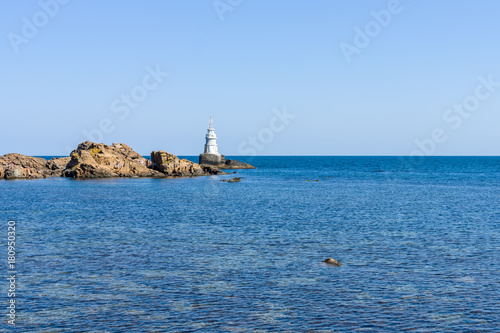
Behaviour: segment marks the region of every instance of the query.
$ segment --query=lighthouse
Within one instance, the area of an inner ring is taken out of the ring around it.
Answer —
[[[206,137],[206,142],[204,152],[206,154],[218,154],[218,147],[217,147],[215,130],[213,124],[213,119],[211,115],[210,118],[207,132]]]
[[[210,118],[206,136],[205,137],[206,141],[204,149],[204,153],[199,155],[199,164],[220,165],[225,163],[225,156],[220,154],[219,154],[217,145],[216,141],[217,137],[215,133],[215,129],[213,123],[213,119],[211,115]]]

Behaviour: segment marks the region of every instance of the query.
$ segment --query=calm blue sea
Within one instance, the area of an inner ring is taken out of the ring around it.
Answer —
[[[499,330],[500,312],[500,157],[428,157],[422,165],[413,165],[395,157],[247,157],[238,159],[254,164],[259,169],[238,171],[242,183],[220,182],[236,175],[175,179],[122,179],[76,180],[59,178],[38,180],[0,181],[1,244],[7,244],[7,220],[16,220],[17,246],[17,331],[22,332],[266,332],[439,331],[455,332],[476,331],[493,332]],[[7,273],[3,271],[0,315],[4,324],[7,318]],[[342,267],[329,267],[320,262],[328,257],[342,261]],[[6,250],[1,265],[6,266]]]

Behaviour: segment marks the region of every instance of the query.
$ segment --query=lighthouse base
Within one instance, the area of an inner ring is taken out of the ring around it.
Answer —
[[[215,166],[219,166],[223,164],[225,164],[226,160],[225,161],[225,156],[221,154],[211,154],[205,153],[199,155],[199,164],[211,165]]]

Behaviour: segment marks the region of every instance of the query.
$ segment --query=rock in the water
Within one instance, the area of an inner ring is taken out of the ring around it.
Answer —
[[[241,182],[241,178],[237,177],[235,177],[233,178],[229,180],[228,179],[228,183],[230,183]]]
[[[70,160],[63,173],[65,177],[88,178],[125,177],[163,177],[164,175],[147,167],[147,161],[139,154],[124,144],[114,144],[110,146],[87,141],[80,144],[77,149],[72,152],[70,156]]]
[[[206,154],[201,154],[199,160],[201,165],[207,165],[214,166],[218,168],[223,170],[228,169],[256,169],[255,167],[249,164],[234,160],[225,160],[225,155],[220,155]]]
[[[153,164],[153,168],[158,171],[163,173],[167,176],[174,177],[184,177],[197,176],[210,175],[225,174],[217,167],[209,165],[200,165],[185,159],[180,159],[174,155],[163,151],[151,152],[151,160]]]
[[[12,154],[7,154],[0,158],[4,162],[21,167],[26,168],[37,169],[35,170],[45,169],[46,167],[47,160],[40,158],[22,155],[20,154],[10,153]]]
[[[231,159],[227,160],[223,166],[221,166],[221,169],[256,169],[255,167],[247,163],[242,162],[234,160],[229,160]]]
[[[215,166],[209,165],[200,165],[205,173],[209,175],[223,175],[228,174],[224,172],[219,168]]]
[[[120,177],[184,177],[227,174],[217,166],[209,165],[200,165],[168,153],[164,151],[151,152],[151,161],[146,159],[123,143],[114,144],[110,146],[100,143],[87,141],[80,144],[76,150],[72,151],[70,157],[54,158],[49,161],[44,159],[17,154],[8,154],[0,157],[0,178],[13,179],[22,179],[52,177],[97,178]]]
[[[46,165],[47,163],[46,159],[16,154],[7,154],[0,157],[0,178],[11,179],[21,179],[25,178],[30,179],[34,179],[46,177],[49,171]]]
[[[331,258],[327,258],[327,259],[322,262],[324,262],[329,265],[336,266],[338,267],[341,266],[341,263],[336,260]]]
[[[46,165],[48,169],[48,171],[44,171],[46,175],[52,177],[60,177],[63,175],[63,171],[66,170],[68,164],[71,160],[71,157],[61,157],[59,158],[52,158],[51,160],[47,161]]]
[[[53,158],[46,163],[47,168],[51,170],[65,170],[67,166],[71,159],[71,157],[61,157],[59,158]]]

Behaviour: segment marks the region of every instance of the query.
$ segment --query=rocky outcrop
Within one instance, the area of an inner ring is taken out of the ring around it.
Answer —
[[[126,145],[120,143],[109,146],[101,143],[95,143],[87,141],[80,144],[77,149],[72,152],[70,156],[70,160],[62,174],[64,177],[83,178],[99,178],[122,177],[163,177],[163,174],[148,167],[148,163],[146,159]]]
[[[209,175],[223,175],[228,174],[224,172],[219,168],[215,166],[207,165],[200,165],[205,173]]]
[[[24,179],[22,178],[33,179],[42,178],[46,176],[49,172],[49,171],[46,165],[47,161],[45,159],[22,155],[20,154],[7,154],[0,157],[0,178],[13,179]]]
[[[255,167],[247,163],[242,162],[235,160],[229,160],[231,159],[227,160],[226,161],[224,165],[219,168],[223,169],[256,169]]]
[[[336,260],[331,258],[327,258],[327,259],[323,261],[325,263],[330,266],[334,266],[339,267],[341,266],[341,263],[340,262]]]
[[[217,167],[209,165],[201,165],[185,160],[164,151],[151,152],[151,160],[146,159],[126,145],[118,143],[110,146],[100,143],[86,141],[80,144],[77,149],[73,151],[69,157],[54,158],[48,161],[44,159],[17,154],[8,154],[0,157],[0,179],[23,179],[53,177],[92,178],[127,177],[186,177],[212,175],[227,174]]]
[[[234,160],[226,160],[225,155],[219,154],[211,154],[205,153],[199,155],[199,165],[207,165],[214,166],[220,169],[256,169],[255,167],[249,164]]]
[[[220,169],[256,169],[255,167],[247,163],[242,162],[234,160],[226,160],[224,155],[204,154],[199,155],[199,164],[206,166],[212,166],[216,167]]]
[[[53,158],[47,162],[47,168],[54,171],[61,170],[65,170],[67,166],[71,159],[71,157],[62,157],[58,158]]]
[[[180,159],[175,155],[162,151],[155,151],[151,153],[151,161],[153,164],[153,169],[158,171],[164,174],[168,177],[177,177],[200,176],[211,174],[225,174],[219,169],[213,166],[207,165],[200,165],[185,159]]]

